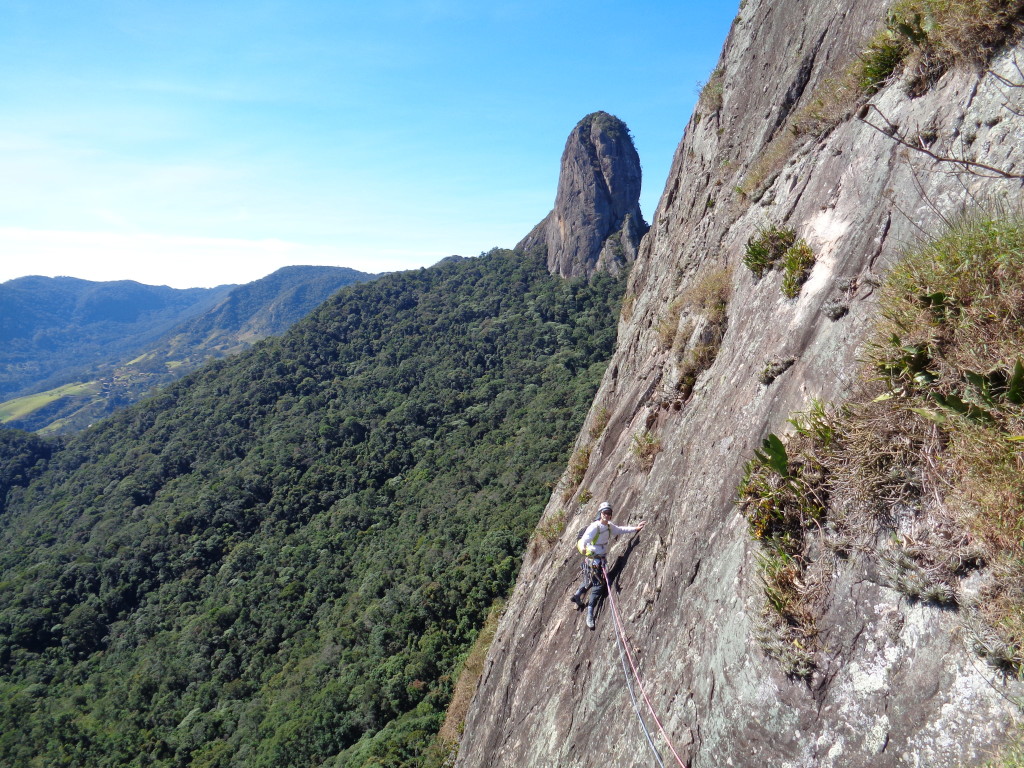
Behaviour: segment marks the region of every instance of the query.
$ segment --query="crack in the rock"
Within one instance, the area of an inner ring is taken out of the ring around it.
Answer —
[[[808,53],[804,56],[797,73],[783,97],[775,122],[766,140],[771,141],[788,118],[796,104],[802,96],[808,84],[819,51],[827,32],[826,28],[821,34]]]

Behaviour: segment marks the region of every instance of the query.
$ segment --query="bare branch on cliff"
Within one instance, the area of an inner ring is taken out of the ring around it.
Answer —
[[[1020,77],[1020,81],[1015,81],[990,69],[985,72],[992,76],[1002,85],[1011,89],[1024,88],[1024,71],[1014,54],[1013,64]],[[1017,116],[1024,117],[1024,110],[1010,106],[1008,93],[1000,88],[1000,92],[1004,99],[1002,106],[1008,111]]]
[[[948,163],[959,166],[961,171],[984,178],[1024,179],[1024,174],[1013,173],[993,166],[964,158],[953,157],[939,154],[932,151],[924,140],[912,141],[900,134],[898,125],[889,120],[883,112],[874,104],[867,104],[867,110],[874,109],[885,123],[884,127],[876,125],[866,118],[858,116],[858,120],[891,139],[900,145],[931,158],[937,162]]]

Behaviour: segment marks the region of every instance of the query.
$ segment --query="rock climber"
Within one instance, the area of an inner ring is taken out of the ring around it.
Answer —
[[[636,526],[619,527],[612,523],[613,509],[612,505],[606,501],[599,506],[599,518],[587,527],[578,541],[577,546],[584,558],[581,564],[582,584],[569,600],[582,610],[585,606],[582,596],[591,589],[587,610],[586,623],[589,629],[595,629],[594,611],[596,605],[605,594],[605,579],[604,575],[606,554],[612,538],[627,533],[640,532],[646,524],[643,520]]]

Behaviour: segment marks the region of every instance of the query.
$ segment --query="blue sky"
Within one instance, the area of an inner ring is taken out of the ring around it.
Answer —
[[[94,280],[128,279],[184,287],[247,282],[288,264],[333,264],[371,272],[427,266],[449,254],[474,255],[495,246],[511,247],[548,212],[554,201],[560,156],[568,132],[583,115],[601,108],[629,124],[644,166],[643,211],[651,218],[674,152],[696,98],[697,85],[714,68],[737,2],[610,2],[422,0],[247,2],[2,0],[0,7],[0,170],[6,183],[0,191],[0,281],[28,274],[64,274]]]

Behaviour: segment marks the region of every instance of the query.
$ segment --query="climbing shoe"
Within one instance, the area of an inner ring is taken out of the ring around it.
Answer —
[[[586,624],[589,629],[594,630],[596,625],[595,622],[593,607],[592,606],[588,608],[586,619]]]

